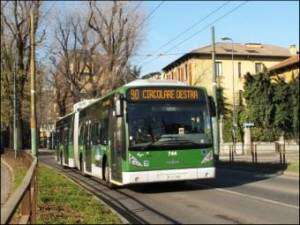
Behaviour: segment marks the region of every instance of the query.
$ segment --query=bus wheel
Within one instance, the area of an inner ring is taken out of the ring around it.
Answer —
[[[60,152],[60,161],[61,167],[63,164],[62,152]]]
[[[104,177],[106,186],[112,189],[115,188],[115,184],[114,186],[110,181],[109,167],[108,166],[106,162],[105,164],[105,168]]]
[[[86,175],[84,173],[83,162],[81,154],[80,157],[80,171],[82,175]]]

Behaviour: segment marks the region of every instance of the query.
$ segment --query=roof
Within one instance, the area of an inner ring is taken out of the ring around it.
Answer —
[[[269,71],[273,71],[288,67],[293,65],[297,65],[297,63],[299,68],[299,54],[296,55],[292,56],[285,60],[269,68]]]
[[[145,75],[144,75],[140,78],[145,79],[151,78],[155,76],[160,75],[160,72],[152,72],[150,73],[149,73]]]
[[[289,49],[282,47],[274,45],[255,43],[247,43],[243,44],[239,43],[233,43],[233,52],[235,56],[243,56],[254,57],[287,58],[291,56]],[[176,60],[172,62],[163,68],[164,71],[170,69],[175,64],[189,57],[201,55],[211,55],[212,49],[212,45],[208,45],[191,51],[185,54]],[[224,42],[217,42],[215,45],[216,55],[228,56],[232,56],[232,43]]]
[[[142,79],[137,79],[123,86],[126,87],[132,87],[149,86],[189,86],[185,83],[174,80],[160,80]]]

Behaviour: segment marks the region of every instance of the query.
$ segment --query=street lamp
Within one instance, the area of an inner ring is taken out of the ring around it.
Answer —
[[[231,41],[232,49],[231,48],[232,54],[232,82],[233,86],[232,87],[233,103],[233,121],[232,119],[233,126],[232,130],[233,134],[233,142],[235,145],[236,135],[236,117],[235,100],[235,84],[234,67],[234,53],[233,40],[231,38],[227,37],[224,37],[220,39],[224,41]]]

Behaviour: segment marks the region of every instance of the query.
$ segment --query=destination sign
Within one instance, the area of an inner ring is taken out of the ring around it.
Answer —
[[[153,87],[149,88],[133,88],[128,91],[127,95],[127,99],[133,101],[148,101],[163,100],[172,101],[172,100],[179,101],[177,100],[186,101],[196,101],[200,99],[200,93],[198,89],[194,89],[190,88],[191,89],[183,88],[156,88]]]

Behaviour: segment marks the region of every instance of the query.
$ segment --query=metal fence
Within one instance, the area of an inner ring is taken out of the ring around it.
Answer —
[[[260,163],[269,163],[285,165],[288,161],[288,159],[293,160],[293,158],[298,158],[299,156],[299,151],[288,151],[287,153],[285,144],[280,144],[282,143],[275,142],[274,148],[271,152],[270,150],[264,152],[263,150],[258,151],[258,146],[260,146],[256,144],[252,144],[250,147],[250,151],[248,151],[243,154],[239,154],[237,153],[237,149],[235,145],[230,145],[227,154],[223,154],[222,159],[223,161],[236,162],[246,162],[255,164]]]
[[[25,176],[21,185],[14,192],[9,198],[7,202],[1,207],[1,224],[11,224],[12,222],[16,224],[29,224],[27,223],[36,224],[36,202],[37,190],[36,173],[37,159],[38,158],[34,157],[30,167]],[[12,221],[17,220],[18,221]]]

